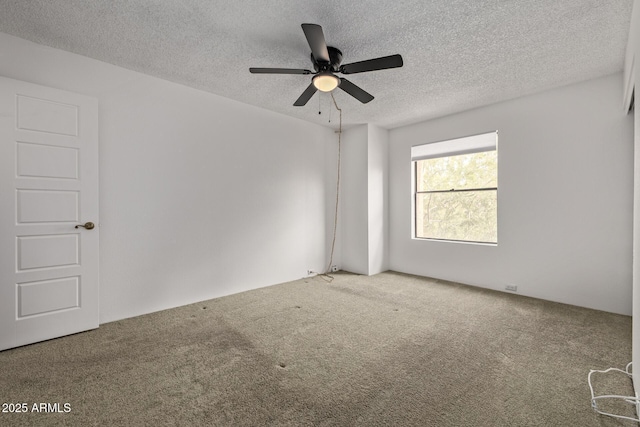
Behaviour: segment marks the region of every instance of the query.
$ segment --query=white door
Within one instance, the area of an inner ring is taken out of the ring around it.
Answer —
[[[6,349],[99,327],[98,196],[98,120],[96,99],[73,93],[0,77],[0,350]],[[93,222],[96,227],[91,230],[76,225]]]

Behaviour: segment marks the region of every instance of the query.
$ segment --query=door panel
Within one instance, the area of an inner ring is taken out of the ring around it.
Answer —
[[[20,177],[38,177],[58,179],[78,179],[78,149],[72,148],[50,146],[23,142],[18,142],[17,147],[17,175]]]
[[[75,265],[79,264],[79,234],[60,234],[58,235],[30,236],[18,236],[17,241],[18,245],[17,252],[18,272],[31,269]]]
[[[17,129],[32,130],[43,132],[73,136],[78,136],[78,105],[69,105],[47,99],[31,97],[17,94]]]
[[[79,306],[79,285],[80,277],[72,277],[26,283],[23,283],[18,286],[18,318],[49,313],[62,310],[76,308]]]
[[[18,213],[17,218],[19,224],[23,224],[36,222],[40,223],[55,222],[79,222],[79,201],[80,195],[78,191],[40,190],[33,190],[19,189],[16,191]]]
[[[18,224],[33,223],[72,222],[79,222],[79,191],[41,190],[19,189],[16,191],[17,197],[17,220]]]
[[[99,313],[99,274],[98,255],[99,233],[98,202],[98,149],[97,100],[86,96],[0,77],[0,221],[0,350],[74,333],[98,327]],[[74,226],[91,220],[97,225],[92,231]]]

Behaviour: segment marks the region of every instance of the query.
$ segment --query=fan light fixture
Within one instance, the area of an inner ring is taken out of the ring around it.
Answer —
[[[373,100],[375,97],[347,79],[342,77],[338,77],[333,73],[352,74],[403,67],[403,58],[398,54],[361,61],[341,65],[342,53],[338,48],[327,46],[321,25],[305,23],[301,26],[311,50],[310,58],[313,65],[313,71],[309,69],[274,68],[249,68],[250,73],[259,74],[280,74],[313,75],[311,82],[293,105],[299,107],[304,106],[317,91],[330,92],[338,87],[342,90],[362,103],[365,104]]]
[[[321,72],[313,78],[313,85],[319,90],[323,92],[330,92],[335,89],[339,85],[340,81],[338,77],[329,72]]]

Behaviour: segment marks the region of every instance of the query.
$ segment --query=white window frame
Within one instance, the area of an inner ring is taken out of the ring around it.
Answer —
[[[417,162],[422,160],[491,151],[497,151],[498,139],[498,130],[490,132],[413,146],[411,148],[411,174],[412,186],[411,221],[412,226],[411,233],[412,239],[423,241],[434,241],[497,246],[497,235],[496,242],[481,242],[466,240],[442,239],[417,236],[417,198],[419,194],[438,192],[459,191],[474,191],[495,190],[497,198],[498,187],[473,189],[432,191],[418,191],[417,186]]]

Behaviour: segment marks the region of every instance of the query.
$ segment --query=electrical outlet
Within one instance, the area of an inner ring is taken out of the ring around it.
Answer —
[[[339,271],[339,269],[337,265],[332,265],[331,268],[331,272],[335,272]]]
[[[505,290],[513,292],[517,292],[517,285],[506,285],[505,288]]]

